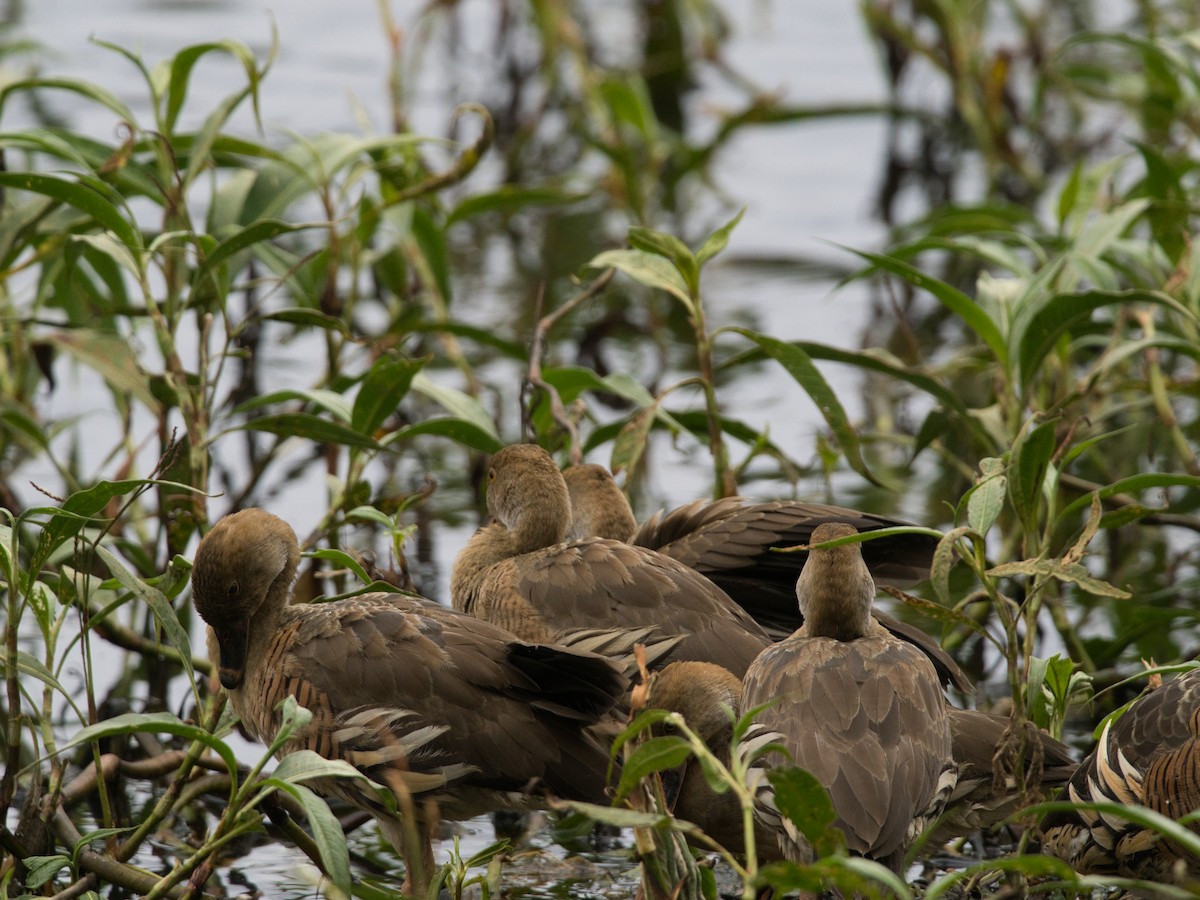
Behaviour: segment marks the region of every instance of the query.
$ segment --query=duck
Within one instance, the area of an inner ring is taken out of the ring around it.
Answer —
[[[854,526],[841,522],[820,524],[812,532],[809,553],[795,588],[805,623],[792,635],[766,649],[752,664],[743,679],[743,705],[748,709],[764,706],[755,719],[766,729],[777,732],[795,764],[810,771],[827,790],[849,850],[900,872],[906,852],[925,828],[937,818],[956,784],[958,768],[953,758],[951,724],[939,677],[928,657],[911,644],[896,637],[870,616],[876,588],[857,542],[830,547],[820,545],[859,533]],[[788,819],[776,831],[782,855],[795,862],[810,862],[813,849]]]
[[[980,710],[946,706],[951,732],[951,754],[958,771],[957,781],[927,842],[934,847],[967,834],[990,830],[1050,792],[1063,788],[1078,768],[1070,747],[1026,720],[1021,738],[1011,716]],[[653,674],[649,683],[647,706],[678,713],[718,759],[728,766],[735,720],[746,713],[742,681],[720,667],[709,663],[676,661]],[[665,793],[671,815],[698,825],[705,834],[733,853],[746,852],[741,807],[732,792],[714,793],[701,767],[690,760],[664,777]],[[754,819],[756,853],[760,863],[781,859],[776,833],[782,822]],[[1006,765],[998,759],[998,749],[1007,746],[1022,754],[1024,781],[1018,784],[1011,762]],[[757,744],[775,739],[770,732],[754,738]]]
[[[683,660],[671,662],[650,676],[647,693],[646,707],[677,713],[723,765],[729,766],[733,745],[735,723],[742,712],[742,680],[728,670],[713,663]],[[700,763],[690,756],[681,766],[663,774],[664,792],[669,812],[676,818],[698,825],[707,837],[729,851],[742,856],[746,852],[745,827],[742,806],[733,791],[714,792]],[[781,859],[775,837],[759,819],[754,818],[755,853],[760,862]],[[760,746],[776,739],[773,733],[761,731],[742,738]],[[757,782],[761,770],[751,772]]]
[[[698,660],[722,665],[740,678],[757,655],[772,642],[763,628],[712,582],[682,563],[649,549],[601,536],[568,540],[572,508],[564,476],[547,451],[535,444],[512,444],[493,454],[488,471],[487,506],[492,519],[473,534],[454,560],[450,581],[452,606],[506,629],[527,641],[550,642],[565,631],[591,627],[624,629],[653,626],[661,639],[679,638],[668,660]]]
[[[1076,803],[1102,801],[1144,806],[1173,820],[1200,807],[1200,669],[1193,669],[1168,682],[1154,681],[1117,719],[1106,722],[1095,745],[1062,792],[1060,799]],[[1200,859],[1154,830],[1119,816],[1085,810],[1048,813],[1041,823],[1043,850],[1067,862],[1080,873],[1117,876],[1172,883],[1200,878]],[[1187,827],[1200,833],[1195,823]]]
[[[862,531],[913,524],[843,507],[787,500],[752,502],[740,496],[714,501],[694,501],[666,513],[657,513],[639,527],[627,498],[605,466],[590,463],[572,465],[563,472],[571,505],[570,538],[593,536],[628,542],[670,557],[707,577],[745,610],[775,641],[789,636],[804,622],[795,600],[795,582],[808,556],[804,548],[816,527],[826,522],[844,522]],[[926,535],[901,535],[864,542],[861,550],[873,577],[885,583],[907,583],[927,577],[937,540]],[[880,610],[872,610],[873,617],[895,635],[919,647],[932,660],[944,684],[968,696],[975,690],[969,677],[933,636]]]
[[[429,830],[439,816],[457,821],[500,808],[527,808],[542,805],[549,796],[606,803],[610,755],[591,732],[625,697],[629,682],[617,664],[598,654],[521,640],[508,631],[420,597],[388,593],[369,593],[325,603],[293,603],[293,588],[301,555],[295,532],[284,520],[260,508],[248,508],[221,518],[202,539],[196,551],[191,579],[194,606],[207,625],[207,646],[231,706],[252,738],[271,744],[281,726],[280,702],[290,696],[313,713],[311,721],[278,749],[278,757],[308,749],[328,759],[345,761],[394,794],[394,807],[357,779],[322,779],[310,787],[369,812],[405,861],[405,889],[423,891],[434,869]]]

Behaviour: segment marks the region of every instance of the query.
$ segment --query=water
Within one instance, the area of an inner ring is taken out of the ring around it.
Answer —
[[[881,119],[857,118],[742,130],[720,154],[713,173],[733,208],[747,207],[726,253],[706,272],[705,285],[711,327],[740,322],[749,313],[755,327],[780,339],[803,338],[853,348],[870,311],[870,297],[858,285],[834,291],[831,279],[811,276],[811,263],[852,267],[853,258],[833,245],[876,248],[883,232],[870,217],[885,138]],[[279,56],[260,93],[266,138],[279,143],[289,134],[388,132],[388,48],[375,3],[292,0],[282,3],[139,0],[40,0],[15,8],[15,33],[39,40],[54,53],[42,73],[77,77],[112,88],[145,122],[151,119],[140,78],[129,61],[89,39],[107,41],[138,52],[151,66],[187,45],[209,40],[239,39],[261,55],[269,50],[272,27],[278,34]],[[723,5],[734,32],[724,51],[730,64],[755,83],[796,105],[881,101],[885,90],[854,4],[728,2]],[[459,3],[463,39],[456,64],[416,83],[411,108],[415,132],[442,135],[456,100],[484,94],[495,4],[482,0]],[[721,399],[750,425],[770,424],[772,438],[804,462],[823,423],[807,396],[777,367],[767,366],[763,378],[729,386]],[[658,445],[650,485],[651,505],[673,505],[707,493],[711,474],[692,446]],[[255,885],[272,896],[312,897],[315,883],[298,851],[277,845],[257,849],[244,861]],[[59,359],[60,388],[49,400],[49,416],[88,415],[94,439],[81,448],[87,470],[105,474],[105,417],[95,414],[94,385],[76,382],[69,363]],[[182,119],[187,128],[244,81],[236,61],[215,55],[202,60]],[[75,129],[113,141],[117,124],[110,113],[69,94],[54,92],[44,102]],[[318,473],[289,484],[272,505],[304,534],[320,513],[305,498],[325,492]],[[689,98],[695,128],[702,133],[713,126],[709,111],[738,99],[709,75]],[[423,3],[393,3],[393,14],[410,34],[410,46],[435,61],[446,45],[442,34],[423,37],[414,20]],[[306,368],[305,346],[273,347],[272,374],[286,384]],[[854,418],[860,411],[858,374],[829,366],[825,373]],[[471,528],[439,528],[443,590],[450,559]],[[613,875],[600,867],[569,890],[571,896],[605,895]],[[491,823],[478,819],[464,827],[463,854],[475,852],[492,840]],[[628,10],[607,10],[599,25],[619,33]],[[502,281],[508,261],[496,256],[480,281]],[[3,128],[20,127],[28,112],[18,106],[4,111]],[[246,106],[234,120],[233,129],[253,135],[254,123]],[[263,748],[234,740],[243,761],[255,760]],[[125,666],[119,655],[97,667],[115,679]],[[30,479],[54,486],[53,471],[30,471]],[[496,312],[480,304],[480,325]],[[369,831],[352,841],[375,843]],[[239,863],[223,875],[238,877]],[[617,896],[630,892],[618,881]]]

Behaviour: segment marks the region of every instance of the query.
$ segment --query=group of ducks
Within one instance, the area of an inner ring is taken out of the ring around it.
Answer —
[[[756,720],[827,788],[850,851],[898,869],[915,838],[934,822],[934,841],[997,824],[1029,801],[1026,793],[1066,786],[1067,797],[1147,804],[1176,817],[1199,805],[1200,674],[1181,677],[1145,697],[1103,734],[1096,752],[1077,767],[1066,746],[1027,723],[1019,732],[1008,717],[954,707],[944,698],[943,684],[968,685],[964,674],[929,635],[872,609],[876,579],[917,580],[928,571],[934,543],[910,535],[857,543],[855,533],[897,523],[862,512],[790,501],[694,503],[638,526],[623,495],[602,466],[576,466],[563,473],[540,446],[520,443],[495,453],[488,472],[488,522],[472,536],[455,561],[451,581],[453,609],[409,595],[373,593],[329,603],[291,604],[301,551],[291,526],[260,508],[223,517],[200,542],[192,576],[195,607],[210,627],[208,645],[234,709],[251,735],[269,744],[280,727],[279,701],[293,695],[314,717],[279,753],[305,748],[352,764],[395,795],[395,809],[355,781],[332,779],[316,788],[371,812],[406,862],[406,887],[421,890],[434,869],[429,832],[437,817],[463,820],[495,809],[537,806],[551,796],[606,804],[612,775],[606,736],[624,719],[634,643],[649,647],[651,704],[679,711],[693,728],[727,752],[731,715],[767,704]],[[1045,820],[1043,847],[1083,871],[1174,877],[1198,867],[1177,848],[1116,817],[1071,812]],[[741,817],[730,794],[714,795],[701,777],[682,778],[673,809],[734,851],[742,849]],[[763,792],[758,853],[766,858],[812,859],[812,849],[789,821],[771,812],[769,792]],[[772,547],[808,544],[808,553],[773,553]]]

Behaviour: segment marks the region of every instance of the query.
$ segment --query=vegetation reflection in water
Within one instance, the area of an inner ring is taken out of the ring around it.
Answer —
[[[1199,61],[1193,5],[1163,1],[1114,10],[1048,1],[1032,4],[862,5],[891,90],[886,105],[803,108],[759,90],[723,59],[720,10],[703,3],[639,6],[618,67],[582,10],[513,2],[497,25],[502,56],[493,86],[510,101],[463,107],[453,118],[462,142],[452,145],[403,130],[407,99],[397,78],[393,135],[308,134],[277,145],[226,131],[233,110],[255,103],[271,64],[236,41],[189,47],[154,69],[123,48],[151,101],[141,119],[105,85],[33,76],[3,85],[0,389],[1,585],[5,607],[4,888],[130,890],[155,897],[204,883],[239,838],[259,831],[277,785],[310,820],[331,883],[363,896],[328,808],[303,785],[320,768],[277,767],[262,747],[243,760],[222,737],[231,727],[191,651],[196,631],[185,588],[196,532],[229,509],[299,494],[315,514],[308,596],[410,585],[437,597],[439,534],[478,521],[483,455],[532,434],[565,460],[585,452],[624,472],[628,491],[642,505],[647,476],[681,455],[708,471],[713,493],[827,494],[889,514],[904,496],[942,540],[923,599],[896,593],[901,613],[925,625],[992,694],[1057,735],[1073,716],[1089,727],[1140,689],[1139,660],[1178,663],[1196,655],[1197,354],[1200,277],[1194,244]],[[718,321],[704,289],[708,266],[740,264],[725,248],[739,224],[736,178],[714,190],[712,164],[743,130],[841,115],[885,116],[890,130],[878,211],[893,231],[884,252],[855,247],[842,277],[867,281],[878,307],[861,350],[758,329],[752,303]],[[1011,880],[1062,895],[1117,882],[1078,877],[1054,861],[1025,855],[1025,837],[995,858],[935,877],[926,894],[995,889]],[[766,379],[779,396],[811,398],[824,422],[814,450],[777,443],[778,426],[727,400]],[[64,91],[110,112],[118,135],[84,135],[54,124],[12,128],[11,105]],[[245,79],[194,128],[181,126],[196,65],[212,53],[235,58]],[[908,890],[835,854],[810,871],[766,873],[786,884]],[[138,759],[171,763],[133,807],[119,781],[79,793],[78,766],[116,761],[136,783]],[[733,97],[704,138],[689,120],[691,85],[715,78]],[[834,362],[864,376],[863,415],[854,421],[826,373]],[[436,5],[411,29],[450,27],[455,8]],[[56,402],[77,383],[89,407],[63,416]],[[480,300],[497,255],[509,285]],[[150,846],[172,846],[168,867],[150,864]],[[30,470],[53,474],[35,491],[24,486]],[[118,674],[95,665],[121,651]],[[289,818],[286,834],[313,849]]]

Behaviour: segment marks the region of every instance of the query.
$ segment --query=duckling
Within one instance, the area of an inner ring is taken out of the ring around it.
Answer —
[[[1142,805],[1173,819],[1200,808],[1200,669],[1194,669],[1169,682],[1146,689],[1119,718],[1105,724],[1094,751],[1084,759],[1060,798],[1074,802],[1108,801],[1128,805]],[[1042,822],[1044,850],[1065,861],[1081,873],[1124,876],[1169,883],[1200,878],[1200,860],[1155,831],[1118,816],[1083,810],[1049,814]],[[1195,823],[1188,827],[1200,832]]]
[[[429,830],[437,815],[462,820],[496,808],[537,806],[547,794],[605,803],[609,755],[588,731],[623,698],[629,684],[613,662],[595,654],[521,641],[505,630],[421,598],[376,592],[328,603],[291,604],[301,549],[289,524],[262,509],[245,509],[222,518],[199,543],[191,579],[196,610],[208,625],[208,649],[233,708],[252,737],[270,743],[280,727],[279,703],[289,694],[314,714],[310,723],[279,750],[280,757],[303,748],[349,763],[394,793],[400,812],[413,811],[419,837],[414,846],[401,819],[359,781],[327,779],[310,786],[369,811],[406,861],[405,888],[423,890],[433,869]]]
[[[957,779],[949,717],[936,670],[923,652],[891,634],[870,616],[875,586],[857,543],[823,548],[819,544],[858,533],[852,525],[826,522],[813,530],[811,548],[795,589],[805,624],[790,637],[768,648],[758,657],[745,675],[743,702],[747,709],[769,703],[756,719],[763,727],[780,733],[796,764],[807,769],[827,788],[850,851],[876,860],[899,872],[907,848],[941,810]],[[786,858],[803,863],[811,858],[811,848],[789,821],[783,820],[778,840]]]
[[[765,631],[715,585],[688,567],[653,551],[602,537],[567,541],[571,510],[565,479],[547,452],[534,444],[509,445],[494,455],[489,469],[487,501],[492,520],[471,537],[454,562],[450,591],[454,607],[510,630],[527,641],[550,641],[563,632],[583,627],[626,628],[654,626],[661,638],[681,637],[669,658],[715,662],[740,677],[757,654],[771,642]]]

